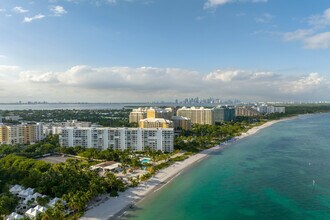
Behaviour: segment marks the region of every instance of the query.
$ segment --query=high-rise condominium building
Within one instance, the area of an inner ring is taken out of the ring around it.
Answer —
[[[191,119],[186,117],[180,116],[173,116],[172,118],[172,122],[173,120],[175,130],[190,130],[191,128],[192,122],[191,124]]]
[[[261,113],[251,107],[247,106],[240,106],[235,108],[235,115],[238,116],[243,116],[247,117],[256,116],[260,116],[261,114]]]
[[[212,109],[213,111],[214,119],[214,123],[219,123],[225,121],[231,121],[235,120],[235,108],[230,106],[219,106]]]
[[[162,118],[147,118],[139,121],[139,127],[142,128],[173,128],[173,121]]]
[[[183,107],[177,110],[177,116],[181,116],[183,117],[190,118],[192,123],[195,124],[206,124],[210,125],[214,124],[213,114],[213,110],[202,107],[196,108],[198,107],[193,107],[189,108],[185,107]]]
[[[121,150],[130,149],[137,151],[145,150],[146,147],[149,147],[154,150],[159,150],[167,152],[173,152],[174,132],[174,128],[112,128],[108,127],[104,128],[70,127],[65,128],[61,128],[60,138],[60,142],[61,146],[69,147],[80,146],[88,148],[108,149],[108,148]]]
[[[280,107],[270,106],[263,104],[263,105],[255,107],[254,108],[262,114],[266,114],[281,113],[285,113],[285,107]]]
[[[133,109],[131,113],[130,111],[129,119],[129,123],[139,123],[140,120],[143,119],[147,118],[147,108],[136,108],[138,109]]]
[[[198,108],[194,107],[188,108],[184,107],[177,110],[177,116],[181,116],[186,117],[191,119],[191,123],[196,124],[204,124],[213,125],[216,123],[224,121],[233,121],[235,118],[235,108],[233,107],[224,106],[220,106],[210,109],[209,109],[201,107]]]
[[[149,108],[147,111],[147,118],[162,118],[170,120],[173,115],[173,111],[172,108],[164,108],[166,109],[158,108]]]
[[[43,133],[42,124],[40,123],[36,123],[34,124],[30,124],[10,125],[6,125],[4,124],[0,125],[0,143],[3,144],[21,144],[34,143],[43,139]]]

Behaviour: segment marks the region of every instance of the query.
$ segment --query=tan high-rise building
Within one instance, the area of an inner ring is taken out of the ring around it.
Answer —
[[[0,144],[21,144],[34,143],[43,139],[42,130],[42,124],[37,123],[35,124],[30,124],[10,125],[0,125]]]
[[[129,123],[139,123],[140,120],[143,119],[147,118],[147,108],[136,108],[138,109],[133,109],[131,113],[130,111],[129,119]]]
[[[213,125],[214,123],[213,111],[212,109],[208,109],[203,107],[199,107],[199,108],[194,107],[188,108],[184,107],[177,110],[177,116],[181,116],[183,117],[190,118],[191,119],[191,123],[196,124],[204,124]]]
[[[139,124],[139,128],[173,128],[173,121],[168,120],[163,118],[146,118],[148,119],[144,119],[140,120]]]
[[[147,118],[162,118],[170,120],[173,115],[173,112],[172,108],[167,108],[163,109],[159,108],[151,108],[147,110]]]
[[[254,109],[251,107],[246,106],[242,106],[240,107],[236,107],[235,110],[235,115],[238,116],[246,116],[244,117],[258,116],[263,115],[255,109]]]
[[[180,116],[173,116],[172,118],[172,122],[173,120],[175,130],[190,130],[191,128],[192,122],[191,124],[191,119],[186,117]]]

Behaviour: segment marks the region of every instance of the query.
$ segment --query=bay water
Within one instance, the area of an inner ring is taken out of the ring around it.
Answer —
[[[330,219],[330,114],[316,114],[312,115],[305,115],[286,121],[280,122],[262,130],[256,134],[236,142],[222,151],[212,155],[183,172],[160,190],[152,194],[137,204],[136,208],[125,215],[122,219],[165,220],[187,219],[191,220],[208,219],[240,219],[247,220],[251,219],[274,220]]]

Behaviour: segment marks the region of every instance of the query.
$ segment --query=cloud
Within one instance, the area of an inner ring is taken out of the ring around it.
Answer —
[[[272,17],[272,15],[268,13],[264,13],[264,14],[260,16],[255,18],[255,21],[258,23],[267,23],[271,22],[274,17],[273,15]]]
[[[329,83],[327,82],[326,82],[325,78],[318,73],[311,73],[308,75],[300,78],[300,79],[292,81],[293,82],[288,82],[282,87],[285,92],[290,93],[299,93],[308,91],[313,90],[319,88],[322,84],[325,85]]]
[[[67,12],[62,6],[58,5],[54,6],[50,6],[49,10],[56,16],[62,16],[62,15],[67,13]]]
[[[279,76],[271,72],[257,72],[242,70],[220,70],[220,69],[210,73],[203,78],[203,80],[211,82],[216,82],[218,81],[225,82],[249,80],[256,80],[273,78]]]
[[[135,101],[172,100],[175,98],[179,98],[195,96],[204,97],[214,96],[215,97],[236,98],[244,100],[301,100],[305,97],[313,97],[314,92],[317,91],[319,95],[313,98],[320,98],[328,97],[329,91],[329,84],[327,79],[318,73],[314,73],[289,77],[269,71],[257,71],[238,69],[218,69],[205,74],[197,71],[185,69],[173,68],[143,67],[131,68],[133,67],[93,67],[85,65],[77,65],[66,70],[57,72],[49,71],[44,72],[27,70],[20,72],[18,81],[25,84],[24,89],[34,88],[38,88],[39,92],[31,95],[37,95],[47,97],[55,97],[59,100],[68,99],[78,101],[105,101],[107,96],[112,101]]]
[[[0,8],[0,13],[3,12],[5,12],[7,10],[3,8]]]
[[[29,23],[35,20],[39,20],[44,18],[45,16],[41,14],[37,14],[39,15],[36,15],[32,17],[24,17],[23,23]]]
[[[323,14],[318,15],[314,15],[310,17],[307,19],[307,23],[310,27],[303,29],[299,29],[291,32],[287,32],[282,34],[282,37],[284,41],[299,41],[303,44],[303,48],[308,49],[326,49],[330,47],[330,32],[323,30],[328,26],[330,26],[330,8],[324,11]]]
[[[207,0],[204,4],[204,9],[213,9],[219,6],[224,5],[229,3],[242,2],[260,3],[264,3],[268,1],[269,0]]]
[[[298,30],[291,32],[284,33],[282,36],[285,41],[302,40],[311,35],[314,33],[314,30],[310,29],[298,29]]]
[[[3,59],[8,58],[4,55],[1,55],[0,53],[0,59]]]
[[[19,68],[18,66],[3,65],[0,65],[0,73],[12,73],[20,69]]]
[[[13,8],[12,11],[16,13],[26,13],[29,11],[23,8],[24,7],[17,6]]]
[[[330,24],[330,8],[324,11],[323,14],[319,15],[314,15],[308,18],[308,22],[311,26],[322,27],[329,26]]]
[[[304,45],[305,48],[310,49],[325,49],[329,48],[330,44],[330,32],[323,32],[323,33],[312,35],[314,36],[307,37],[303,39]]]

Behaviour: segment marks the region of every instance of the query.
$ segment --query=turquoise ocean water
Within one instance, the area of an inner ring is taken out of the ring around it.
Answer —
[[[159,220],[182,219],[237,219],[250,220],[248,219],[274,220],[330,219],[330,114],[318,114],[314,115],[305,115],[291,120],[278,123],[232,145],[221,152],[213,155],[190,168],[160,190],[156,192],[138,204],[136,210],[129,212],[125,218],[147,220],[155,219]]]

